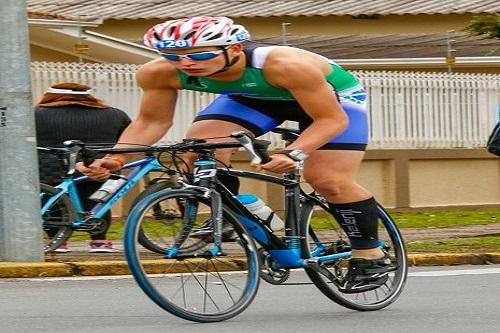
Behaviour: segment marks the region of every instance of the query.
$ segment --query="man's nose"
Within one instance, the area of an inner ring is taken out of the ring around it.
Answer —
[[[192,65],[196,62],[194,60],[190,59],[187,57],[182,57],[179,62],[180,64],[185,65]]]

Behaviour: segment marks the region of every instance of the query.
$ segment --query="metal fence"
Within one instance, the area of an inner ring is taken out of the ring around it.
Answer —
[[[358,71],[355,73],[365,86],[369,95],[368,112],[370,120],[370,148],[434,148],[483,147],[490,131],[497,120],[497,113],[500,102],[500,75],[491,74],[398,72]],[[88,84],[94,88],[95,95],[107,103],[125,111],[133,118],[137,114],[141,93],[133,77],[139,66],[122,64],[66,63],[32,62],[32,81],[34,102],[39,99],[48,86],[58,82],[76,82]],[[189,126],[197,111],[208,104],[216,96],[212,94],[187,91],[181,91],[179,95],[173,127],[162,141],[167,142],[179,141]],[[280,147],[281,141],[276,137],[267,135],[275,147]]]

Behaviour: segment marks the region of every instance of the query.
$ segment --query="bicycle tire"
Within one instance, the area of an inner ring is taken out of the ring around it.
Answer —
[[[143,224],[138,235],[138,242],[144,247],[153,252],[161,254],[165,254],[168,248],[173,245],[167,240],[170,239],[161,233],[161,229],[157,226],[162,223],[166,226],[175,222],[175,213],[170,210],[170,212],[163,209],[159,203],[153,209],[153,215],[154,219],[151,226]],[[149,185],[136,197],[131,206],[131,211],[136,204],[149,195],[159,191],[178,187],[178,183],[171,180],[160,180]],[[186,250],[195,250],[205,246],[203,240],[199,240],[188,245]],[[183,211],[182,203],[179,203],[179,213]]]
[[[257,250],[254,242],[245,226],[241,224],[229,207],[223,206],[223,217],[234,229],[233,239],[223,240],[222,246],[223,256],[213,256],[208,254],[214,243],[206,242],[204,248],[184,252],[180,257],[173,256],[170,260],[157,254],[157,260],[147,261],[152,255],[146,256],[137,245],[141,225],[154,205],[167,200],[185,200],[188,212],[201,215],[184,221],[184,228],[175,236],[178,246],[182,247],[183,240],[189,239],[189,233],[192,229],[192,220],[201,219],[212,211],[206,205],[206,199],[201,197],[199,193],[193,191],[180,189],[167,189],[150,195],[142,199],[132,210],[127,222],[125,233],[125,251],[127,262],[136,281],[149,298],[166,311],[183,319],[198,322],[216,322],[226,320],[239,314],[250,305],[257,292],[259,284],[259,260]]]
[[[77,214],[71,201],[68,195],[63,194],[47,209],[45,213],[41,214],[44,232],[44,252],[47,253],[55,250],[68,240],[71,236],[73,231],[73,223],[77,218]],[[40,185],[40,195],[41,207],[43,207],[44,203],[52,196],[60,192],[60,190],[52,186],[42,183]],[[53,236],[49,235],[49,231]]]
[[[406,282],[408,270],[407,254],[402,236],[394,221],[382,206],[378,205],[379,219],[379,239],[385,243],[385,250],[389,252],[392,261],[397,270],[390,272],[388,281],[379,288],[361,293],[347,294],[340,292],[336,284],[315,269],[309,268],[305,269],[310,279],[322,293],[335,302],[350,309],[362,311],[372,311],[381,309],[389,305],[397,299],[402,291]],[[350,253],[349,239],[338,225],[331,214],[326,211],[326,206],[322,206],[314,202],[306,200],[303,206],[302,223],[307,223],[309,240],[315,237],[320,239],[319,243],[323,245],[329,254],[346,252]],[[337,225],[335,232],[323,232],[319,230],[315,230],[311,223],[315,219],[312,215],[326,214],[328,220]],[[321,265],[335,275],[340,281],[345,275],[347,258],[326,263]],[[307,258],[319,247],[313,242],[303,242],[303,250]]]

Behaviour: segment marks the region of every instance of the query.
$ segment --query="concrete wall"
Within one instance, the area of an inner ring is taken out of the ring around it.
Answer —
[[[368,150],[360,170],[359,179],[360,184],[369,189],[384,206],[401,210],[410,210],[426,208],[435,208],[451,209],[463,207],[500,207],[500,159],[488,153],[483,149],[416,149],[412,150]],[[282,199],[277,191],[275,185],[269,186],[261,185],[257,192],[266,197],[278,210],[282,209]],[[235,166],[248,165],[242,152],[237,154]],[[250,191],[257,186],[244,182],[241,192]]]
[[[34,45],[30,45],[31,57],[31,61],[37,61],[60,62],[74,62],[78,61],[78,57],[66,54],[38,46]]]
[[[360,182],[370,188],[380,200],[388,207],[401,209],[408,208],[439,207],[448,208],[457,207],[500,206],[500,159],[488,153],[482,149],[419,149],[417,150],[380,150],[368,151],[360,176]],[[385,166],[377,169],[369,164],[385,163]],[[367,178],[370,169],[375,179]],[[385,179],[381,183],[380,179]]]
[[[362,164],[359,176],[359,182],[371,191],[380,202],[388,208],[402,210],[475,208],[484,207],[500,207],[500,158],[494,156],[481,149],[419,149],[417,150],[369,150]],[[242,179],[240,193],[256,193],[274,209],[279,212],[283,212],[283,192],[280,186],[257,181],[251,181]],[[130,202],[140,189],[137,190],[113,208],[114,216],[120,216],[127,213]],[[250,170],[246,153],[238,152],[233,159],[233,167]],[[310,188],[306,183],[304,188]]]

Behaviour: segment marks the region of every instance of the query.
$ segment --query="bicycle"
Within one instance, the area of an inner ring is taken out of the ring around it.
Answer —
[[[96,153],[105,152],[107,148],[88,149],[83,142],[76,140],[64,141],[65,148],[41,147],[36,147],[40,151],[58,156],[67,170],[61,183],[56,186],[40,183],[41,214],[45,238],[44,252],[49,252],[55,250],[70,238],[74,230],[85,231],[91,233],[101,233],[105,226],[102,216],[137,183],[151,172],[160,172],[172,177],[176,173],[158,161],[156,156],[147,153],[144,158],[125,164],[123,168],[131,170],[126,182],[120,189],[108,198],[96,204],[90,211],[84,211],[76,185],[89,179],[87,176],[74,176],[76,163],[78,156],[82,156],[86,164],[90,163]],[[147,182],[146,187],[151,186],[160,182],[167,187],[176,185],[170,179],[160,176]],[[147,247],[147,234],[143,231],[142,238]],[[118,177],[117,174],[110,177]]]
[[[214,322],[229,319],[244,311],[251,303],[259,287],[261,264],[265,261],[271,272],[285,273],[292,269],[303,268],[311,280],[328,298],[347,308],[363,311],[371,311],[383,308],[395,301],[403,290],[408,272],[407,255],[402,237],[395,223],[384,209],[379,205],[379,227],[384,231],[380,236],[380,247],[389,253],[394,266],[386,283],[377,289],[356,294],[342,294],[338,288],[344,280],[346,271],[345,262],[351,255],[348,237],[342,236],[343,230],[324,233],[317,230],[313,218],[320,210],[329,215],[329,208],[318,194],[304,192],[300,187],[300,170],[285,174],[283,178],[270,175],[227,168],[217,168],[213,152],[218,148],[244,147],[252,157],[252,164],[267,160],[267,142],[256,140],[244,132],[236,132],[230,136],[238,141],[218,142],[206,142],[202,140],[188,140],[173,146],[153,147],[146,151],[169,152],[174,155],[180,152],[195,152],[199,156],[195,162],[194,179],[192,183],[180,182],[182,188],[161,190],[146,196],[135,205],[128,218],[125,233],[125,254],[130,269],[136,281],[149,298],[166,311],[183,319],[198,322]],[[270,182],[285,186],[285,199],[286,227],[284,236],[275,235],[262,220],[251,214],[225,186],[217,180],[217,173],[224,173],[235,176]],[[142,224],[147,222],[151,210],[159,205],[177,211],[178,222],[171,221],[179,226],[178,232],[170,235],[171,244],[156,261],[146,260],[137,245]],[[214,226],[213,236],[195,247],[189,246],[189,235],[194,226],[208,218],[212,219]],[[232,235],[223,235],[223,222],[232,226]],[[257,248],[255,241],[262,249]]]

